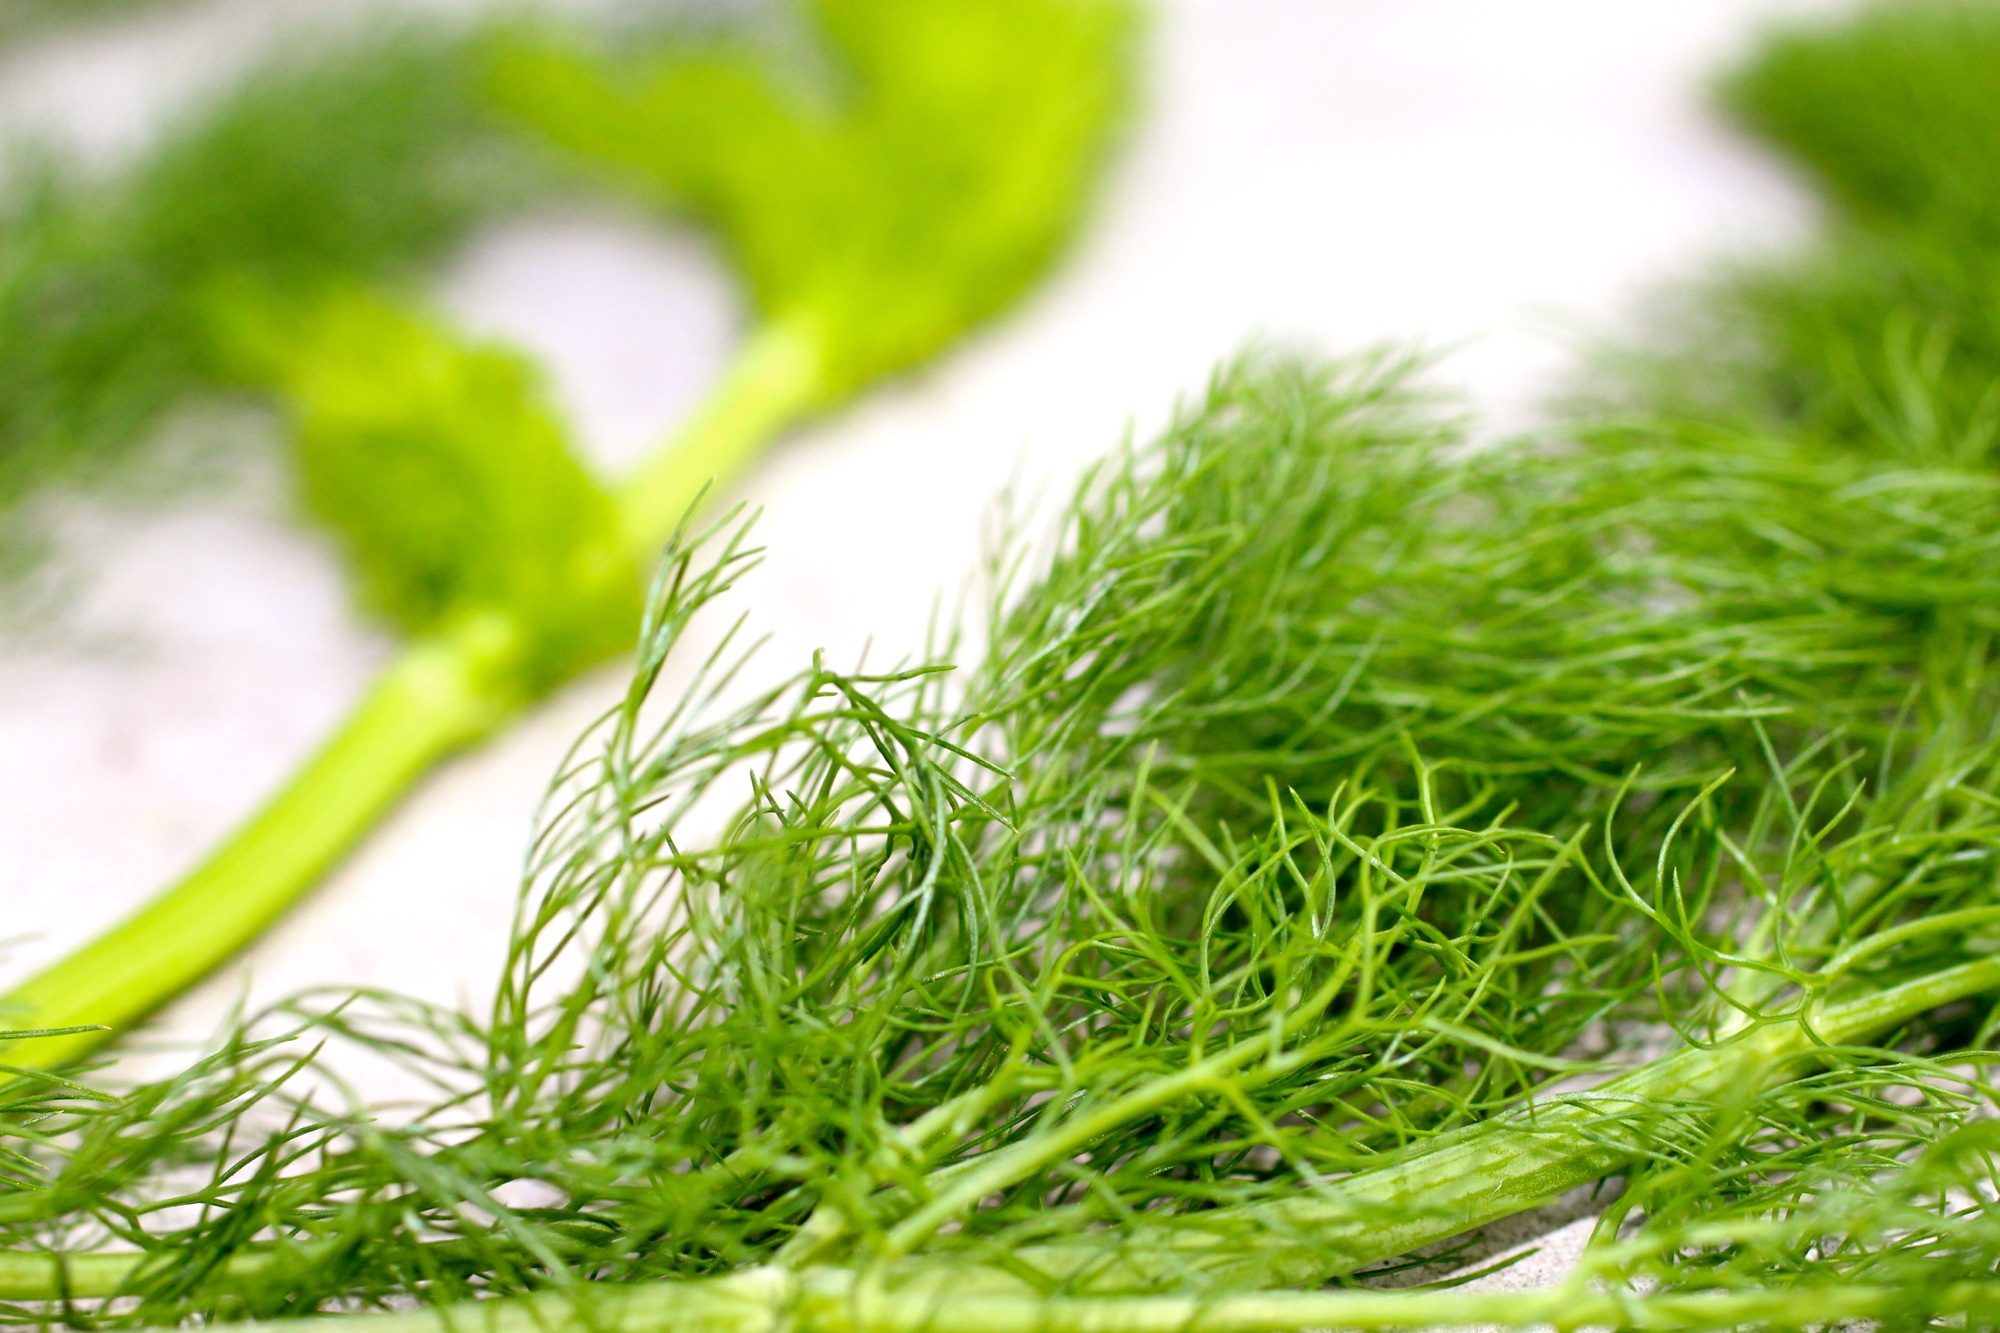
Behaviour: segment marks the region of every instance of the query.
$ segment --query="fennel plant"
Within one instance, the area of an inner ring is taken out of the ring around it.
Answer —
[[[1129,14],[1119,0],[980,0],[944,7],[901,0],[822,0],[811,8],[845,82],[830,101],[752,48],[667,45],[638,63],[591,52],[574,34],[514,27],[480,43],[484,84],[495,107],[714,226],[741,262],[761,318],[707,403],[635,475],[608,489],[583,470],[531,369],[500,350],[472,345],[417,309],[362,288],[363,266],[279,266],[274,282],[234,261],[224,278],[201,285],[205,337],[230,375],[277,391],[296,417],[306,502],[347,548],[369,598],[411,641],[324,746],[266,806],[187,877],[100,938],[16,988],[4,1003],[22,1026],[122,1028],[209,972],[280,916],[425,771],[577,673],[631,645],[644,569],[706,486],[727,483],[788,425],[926,357],[1021,294],[1072,230],[1124,93]],[[8,1058],[43,1065],[75,1058],[103,1038],[81,1031],[8,1051]],[[368,170],[398,171],[388,155],[371,155]]]
[[[1651,417],[1567,424],[1509,448],[1476,451],[1403,362],[1384,356],[1322,366],[1267,359],[1232,367],[1156,444],[1116,454],[1081,487],[1048,545],[1001,558],[984,660],[854,676],[819,663],[746,704],[720,703],[736,659],[726,645],[685,698],[653,697],[676,636],[754,557],[732,523],[674,547],[648,601],[632,689],[564,763],[538,826],[504,975],[488,1009],[462,1014],[387,995],[299,996],[175,1079],[112,1092],[33,1073],[7,1085],[0,1294],[18,1322],[144,1326],[315,1315],[381,1333],[464,1328],[1154,1331],[1459,1326],[1763,1329],[2000,1327],[2000,1188],[1990,1068],[2000,980],[2000,687],[1990,661],[2000,607],[2000,481],[1975,447],[1911,447],[1908,432],[1821,428],[1832,417],[1658,397]],[[1607,1210],[1573,1277],[1547,1292],[1462,1291],[1443,1279],[1481,1227],[1585,1186]],[[349,1105],[320,1060],[328,1044],[390,1061],[433,1092],[399,1108]],[[1886,9],[1812,39],[1847,61],[1889,50]],[[1909,406],[1951,398],[1936,377],[1905,383]],[[1866,382],[1802,358],[1834,395]],[[1822,109],[1845,125],[1865,120],[1852,97]]]
[[[1085,485],[1037,576],[1001,598],[983,665],[850,677],[821,665],[734,710],[712,702],[733,664],[726,647],[686,699],[649,697],[677,633],[752,558],[735,527],[675,552],[655,589],[632,691],[566,764],[545,810],[503,979],[489,1012],[458,1014],[387,996],[301,997],[182,1077],[107,1099],[53,1079],[23,1080],[1,1286],[21,1320],[66,1318],[64,1296],[125,1324],[348,1311],[383,1328],[493,1326],[908,1328],[1257,1328],[1602,1318],[1678,1328],[1991,1309],[1986,1047],[1999,979],[1994,691],[1978,630],[1991,620],[1996,488],[1775,437],[1617,430],[1467,457],[1451,421],[1386,361],[1238,367],[1154,447],[1116,457]],[[1455,1237],[1608,1176],[1625,1184],[1574,1291],[1511,1295],[1363,1290],[1386,1269],[1450,1265]],[[434,1099],[406,1109],[350,1107],[313,1085],[318,1043],[349,1044],[403,1066]],[[685,836],[690,813],[737,792],[738,809],[713,842]]]

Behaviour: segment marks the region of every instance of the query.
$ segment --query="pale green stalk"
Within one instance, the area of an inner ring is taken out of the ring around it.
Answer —
[[[629,547],[649,565],[706,485],[727,485],[761,454],[762,450],[810,409],[822,390],[821,341],[813,324],[802,318],[772,320],[755,333],[736,356],[724,378],[673,443],[641,463],[623,485],[619,497],[622,531]]]
[[[135,1282],[154,1275],[172,1263],[172,1256],[147,1260],[129,1253],[55,1254],[12,1251],[0,1253],[0,1301],[43,1301],[55,1299],[95,1300],[108,1298],[127,1290]],[[230,1262],[231,1275],[251,1276],[269,1265],[262,1256],[244,1256]]]
[[[338,1328],[361,1333],[855,1333],[1269,1333],[1317,1329],[1369,1330],[1486,1326],[1616,1327],[1657,1330],[1711,1330],[1767,1321],[1783,1326],[1914,1314],[1990,1316],[2000,1310],[2000,1282],[1958,1282],[1923,1291],[1859,1284],[1783,1290],[1714,1291],[1641,1296],[1569,1284],[1538,1291],[1384,1291],[1252,1292],[1213,1296],[1055,1297],[877,1290],[843,1270],[760,1267],[722,1278],[473,1303],[408,1312],[237,1324],[246,1333]]]
[[[405,648],[320,750],[276,795],[184,878],[112,929],[0,998],[0,1028],[15,1030],[95,1025],[103,1030],[0,1044],[0,1061],[20,1068],[47,1069],[74,1061],[158,1008],[240,951],[309,891],[414,784],[445,758],[482,739],[534,701],[514,684],[513,653],[531,628],[494,612]],[[703,407],[628,482],[619,495],[621,533],[645,568],[706,487],[726,488],[779,435],[822,399],[816,341],[800,321],[773,321],[749,339]]]

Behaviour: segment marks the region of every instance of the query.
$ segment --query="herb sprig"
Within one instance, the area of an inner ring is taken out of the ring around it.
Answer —
[[[539,835],[507,974],[488,1017],[382,999],[297,1003],[280,1020],[398,1061],[445,1092],[395,1122],[287,1091],[299,1043],[241,1047],[136,1101],[70,1108],[22,1183],[18,1234],[116,1237],[141,1255],[77,1269],[141,1320],[298,1313],[412,1296],[434,1304],[540,1291],[625,1327],[677,1308],[698,1328],[802,1310],[814,1326],[905,1327],[925,1310],[1139,1322],[1205,1304],[1307,1320],[1320,1306],[1242,1294],[1359,1273],[1601,1176],[1624,1174],[1649,1223],[1588,1270],[1685,1285],[1722,1310],[1700,1237],[1746,1209],[1781,1236],[1826,1226],[1824,1182],[1873,1191],[1885,1216],[1935,1196],[1936,1172],[1874,1179],[1908,1145],[1977,1130],[1981,1021],[1951,1015],[1996,988],[1992,697],[1966,630],[1983,622],[1993,493],[1783,441],[1627,434],[1471,457],[1395,364],[1240,367],[1156,447],[1112,462],[1081,493],[1045,574],[1003,604],[986,664],[962,680],[929,667],[866,679],[818,667],[742,708],[714,713],[726,653],[686,700],[649,699],[675,635],[752,558],[733,529],[672,561],[654,601],[633,693],[566,767]],[[1901,1232],[1886,1230],[1852,1278],[1854,1309],[1878,1309],[1882,1283],[1960,1298],[1895,1266]],[[1437,631],[1483,628],[1545,654],[1417,651]],[[685,821],[747,782],[747,797],[712,846],[685,837]],[[1493,1300],[1373,1293],[1385,1312],[1496,1312]],[[51,1294],[49,1263],[16,1256],[17,1295]],[[1661,1037],[1688,1048],[1600,1082]],[[156,1195],[162,1157],[206,1184]],[[1925,1251],[1970,1266],[1971,1229]]]
[[[824,0],[812,9],[851,83],[829,104],[773,74],[765,53],[735,48],[698,56],[670,43],[640,64],[651,98],[642,108],[570,106],[576,80],[632,76],[612,63],[582,64],[571,37],[518,28],[475,45],[489,92],[509,113],[573,138],[587,125],[580,149],[646,165],[657,185],[719,228],[747,269],[764,316],[709,399],[658,453],[614,490],[587,475],[528,368],[362,286],[363,264],[275,263],[271,280],[234,249],[221,276],[193,284],[217,358],[243,380],[276,388],[296,409],[305,498],[350,553],[369,596],[411,642],[323,747],[267,805],[190,874],[113,930],[14,989],[5,1004],[24,1026],[90,1025],[92,1032],[7,1050],[8,1058],[48,1066],[76,1057],[211,971],[283,914],[432,765],[497,728],[552,688],[629,645],[637,626],[643,570],[705,487],[727,484],[788,426],[929,355],[1012,299],[1045,267],[1074,225],[1125,86],[1129,13],[1119,0],[981,0],[944,7],[879,0]],[[393,182],[382,230],[401,243],[435,219],[421,208],[404,217],[398,162],[366,159]],[[195,205],[187,232],[211,245],[254,226],[225,208]],[[758,106],[756,117],[719,116],[704,91],[719,80]],[[297,123],[272,131],[250,116],[230,133],[290,145]],[[349,221],[330,209],[325,235],[345,238]],[[387,133],[429,142],[390,113]],[[205,184],[221,155],[193,153]]]
[[[727,644],[684,698],[655,698],[666,653],[755,557],[733,524],[676,548],[651,597],[632,691],[566,761],[541,819],[504,977],[489,1013],[462,1015],[387,996],[301,997],[180,1078],[102,1101],[51,1079],[23,1079],[0,1284],[22,1321],[168,1322],[332,1312],[380,1330],[486,1327],[1153,1330],[1553,1323],[1655,1328],[1990,1327],[2000,1320],[1991,1054],[2000,976],[2000,734],[1992,656],[2000,487],[1980,452],[1815,427],[1816,417],[1679,410],[1478,452],[1394,356],[1322,367],[1264,358],[1231,369],[1156,445],[1116,455],[1085,483],[1041,557],[1002,558],[983,663],[856,676],[816,663],[789,683],[732,706]],[[1607,1213],[1572,1277],[1549,1293],[1369,1289],[1379,1277],[1448,1271],[1466,1232],[1599,1180]],[[322,1041],[383,1057],[437,1092],[406,1108],[353,1108],[323,1086]]]

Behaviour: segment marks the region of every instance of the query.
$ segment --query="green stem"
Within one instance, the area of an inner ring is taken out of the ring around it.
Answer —
[[[747,340],[719,385],[672,444],[644,463],[627,479],[619,497],[623,530],[629,548],[650,560],[708,487],[728,488],[778,435],[805,416],[823,399],[821,342],[814,322],[796,317],[770,321]]]
[[[1642,1296],[1561,1286],[1541,1291],[1379,1291],[1257,1292],[1191,1297],[973,1297],[848,1294],[835,1284],[802,1295],[796,1326],[819,1333],[917,1333],[946,1328],[956,1333],[1293,1333],[1315,1329],[1369,1330],[1485,1326],[1615,1327],[1660,1330],[1711,1330],[1761,1322],[1802,1324],[1913,1315],[1991,1312],[2000,1308],[2000,1282],[1965,1282],[1917,1292],[1906,1288],[1863,1285]],[[655,1320],[649,1324],[622,1323],[618,1329],[690,1328],[679,1321]]]
[[[1307,1287],[1421,1249],[1542,1205],[1630,1166],[1648,1151],[1648,1136],[1622,1117],[1632,1109],[1702,1103],[1775,1085],[1831,1048],[1863,1043],[1943,1004],[2000,988],[2000,958],[1979,960],[1819,1010],[1807,1023],[1776,1023],[1744,1033],[1717,1046],[1684,1050],[1608,1082],[1585,1096],[1567,1098],[1446,1134],[1404,1157],[1316,1192],[1257,1206],[1215,1209],[1179,1227],[1124,1228],[1021,1249],[1018,1260],[1055,1276],[1101,1289],[1174,1285],[1198,1270],[1207,1284],[1221,1289]]]
[[[336,733],[278,794],[185,878],[107,932],[17,987],[0,1005],[8,1026],[37,1028],[95,1024],[111,1030],[17,1041],[0,1047],[0,1060],[12,1065],[47,1069],[71,1061],[199,980],[270,926],[385,812],[397,795],[442,756],[487,732],[509,710],[508,700],[497,697],[482,668],[494,649],[490,624],[412,646],[376,681]]]
[[[876,1290],[841,1270],[758,1268],[716,1279],[605,1288],[584,1285],[573,1292],[526,1299],[492,1300],[417,1311],[239,1324],[244,1333],[340,1328],[359,1333],[772,1333],[783,1328],[802,1333],[1171,1333],[1290,1333],[1311,1329],[1379,1330],[1433,1327],[1552,1325],[1565,1330],[1588,1326],[1695,1331],[1766,1323],[1787,1326],[1913,1316],[1990,1315],[2000,1311],[2000,1282],[1976,1281],[1909,1287],[1857,1284],[1645,1295],[1589,1289],[1571,1283],[1539,1291],[1384,1291],[1252,1292],[1210,1296],[1054,1297]]]
[[[152,1012],[227,961],[291,908],[439,761],[489,734],[530,702],[508,671],[511,652],[534,628],[489,615],[405,649],[315,757],[266,805],[186,877],[111,930],[0,998],[0,1030],[102,1026],[102,1030],[0,1044],[0,1063],[44,1070],[72,1062]],[[646,567],[707,486],[730,484],[770,441],[822,401],[817,342],[805,320],[781,320],[753,334],[703,408],[624,487],[619,497],[621,533]]]
[[[173,1254],[139,1256],[123,1253],[63,1254],[10,1251],[0,1253],[0,1301],[102,1300],[116,1296],[173,1265]],[[239,1256],[228,1263],[228,1273],[234,1278],[251,1278],[271,1265],[271,1256],[261,1254]]]

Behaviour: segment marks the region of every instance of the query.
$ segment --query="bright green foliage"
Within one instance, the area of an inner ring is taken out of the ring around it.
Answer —
[[[306,499],[348,547],[372,601],[418,638],[293,781],[199,865],[130,920],[0,998],[26,1023],[110,1032],[131,1023],[237,951],[298,899],[431,763],[480,737],[571,673],[631,642],[638,573],[715,481],[726,485],[790,424],[866,379],[933,350],[1034,277],[1073,219],[1123,77],[1122,11],[1109,0],[1015,0],[982,6],[841,5],[822,14],[858,85],[846,110],[813,129],[793,110],[761,121],[763,137],[715,134],[701,156],[705,178],[762,182],[731,204],[733,222],[756,232],[754,277],[796,286],[692,417],[608,499],[576,463],[518,361],[462,347],[388,306],[350,294],[447,240],[497,197],[476,167],[506,163],[466,81],[466,41],[437,39],[398,64],[396,44],[362,51],[305,98],[275,77],[155,163],[109,208],[74,214],[106,238],[78,336],[53,339],[53,355],[83,357],[68,379],[27,364],[33,392],[52,391],[93,427],[67,433],[28,412],[16,458],[29,465],[55,448],[135,433],[184,387],[224,379],[277,388],[298,410]],[[14,1056],[60,1063],[106,1037],[73,1036]],[[29,265],[20,329],[39,328],[36,300],[55,268]],[[70,239],[75,218],[56,209],[50,236]],[[623,135],[633,118],[609,103],[598,108]],[[153,940],[170,938],[173,967],[161,967]]]
[[[248,283],[308,292],[334,277],[353,282],[406,278],[463,236],[475,221],[527,190],[538,177],[529,155],[509,149],[481,117],[462,34],[399,25],[384,33],[282,58],[173,131],[157,154],[128,176],[100,186],[49,175],[20,186],[0,233],[0,504],[54,470],[97,465],[144,434],[184,393],[227,380],[209,330],[215,288]]]
[[[573,452],[536,372],[522,357],[501,348],[474,346],[392,303],[352,291],[337,290],[266,326],[244,359],[256,362],[298,414],[296,450],[307,504],[344,543],[368,600],[413,637],[432,635],[468,618],[499,617],[519,640],[510,654],[527,696],[628,645],[638,620],[641,579],[634,555],[624,549],[613,500]]]
[[[804,322],[822,343],[825,396],[841,396],[876,377],[917,363],[1022,293],[1073,230],[1112,125],[1125,101],[1132,14],[1123,0],[816,0],[810,7],[838,68],[830,88],[817,86],[737,43],[699,55],[677,48],[635,64],[549,42],[518,42],[501,52],[492,82],[498,98],[515,115],[566,147],[637,171],[670,201],[718,228],[767,319]]]
[[[1724,86],[1725,104],[1745,126],[1804,166],[1840,205],[1873,224],[1955,234],[1970,242],[2000,247],[2000,92],[1993,84],[1994,61],[2000,54],[2000,9],[1987,0],[1903,0],[1893,5],[1879,4],[1840,24],[1784,31]]]
[[[1715,1283],[1883,1284],[1918,1303],[1995,1262],[1984,1197],[1947,1204],[1950,1189],[1991,1165],[1980,1132],[2000,922],[2000,746],[1990,665],[2000,484],[1978,471],[1908,468],[1817,443],[1720,434],[1612,433],[1472,456],[1399,366],[1238,368],[1156,446],[1113,459],[1078,494],[1046,569],[1003,600],[983,667],[854,678],[819,667],[729,712],[715,703],[727,656],[680,702],[650,697],[681,627],[745,566],[739,543],[670,560],[647,624],[633,691],[567,765],[548,806],[504,979],[489,1015],[454,1015],[405,1001],[304,1002],[274,1019],[407,1066],[445,1091],[412,1119],[293,1104],[279,1080],[295,1047],[232,1050],[178,1082],[44,1121],[0,1218],[20,1247],[58,1230],[83,1247],[113,1237],[163,1260],[131,1274],[129,1323],[486,1295],[734,1274],[826,1292],[872,1273],[916,1301],[1091,1296],[1090,1319],[1138,1310],[1112,1293],[1235,1292],[1364,1272],[1573,1183],[1623,1173],[1649,1222],[1596,1271],[1695,1292]],[[1614,1096],[1563,1100],[1555,1087],[1666,1043]],[[1866,1229],[1805,1263],[1800,1240],[1860,1217]],[[1897,1219],[1949,1206],[1967,1216],[1918,1236]],[[206,1172],[199,1219],[166,1206]],[[7,1290],[38,1290],[17,1258]],[[1771,1242],[1718,1245],[1718,1227]],[[120,1280],[93,1258],[92,1292]],[[1902,1173],[1914,1147],[1950,1145]]]
[[[1915,460],[1995,461],[2000,452],[2000,158],[2000,5],[1990,0],[1919,0],[1869,5],[1857,16],[1784,30],[1723,85],[1725,106],[1749,131],[1798,164],[1827,195],[1831,213],[1824,237],[1804,254],[1745,265],[1696,294],[1663,349],[1638,358],[1639,402],[1650,409],[1802,430]]]
[[[2000,989],[2000,488],[1948,375],[1908,375],[1885,418],[1833,357],[1785,362],[1765,323],[1724,325],[1824,390],[1811,411],[1733,378],[1713,421],[1565,431],[1478,453],[1394,361],[1236,367],[1155,446],[1115,456],[1083,486],[1033,578],[1006,562],[983,665],[853,677],[816,664],[787,685],[725,709],[726,650],[683,700],[653,697],[678,634],[747,564],[739,533],[674,553],[654,594],[633,689],[564,767],[545,812],[502,982],[489,1012],[469,1016],[382,996],[300,1000],[265,1021],[298,1041],[230,1047],[183,1078],[96,1103],[48,1087],[0,1194],[0,1284],[27,1323],[72,1319],[57,1294],[129,1296],[102,1323],[148,1324],[547,1294],[492,1327],[907,1330],[959,1326],[1059,1333],[1543,1322],[1801,1330],[1852,1317],[1892,1330],[2000,1325],[1992,1055]],[[1625,1183],[1575,1283],[1554,1295],[1260,1291],[1452,1263],[1424,1248],[1604,1176]],[[357,1111],[291,1077],[321,1038],[390,1061],[439,1090],[414,1111]],[[363,373],[378,340],[461,386],[486,362],[376,308],[348,307],[314,335]],[[1855,220],[1852,234],[1892,248],[1893,228]],[[368,405],[350,382],[314,399]],[[34,1251],[83,1252],[65,1273]]]

